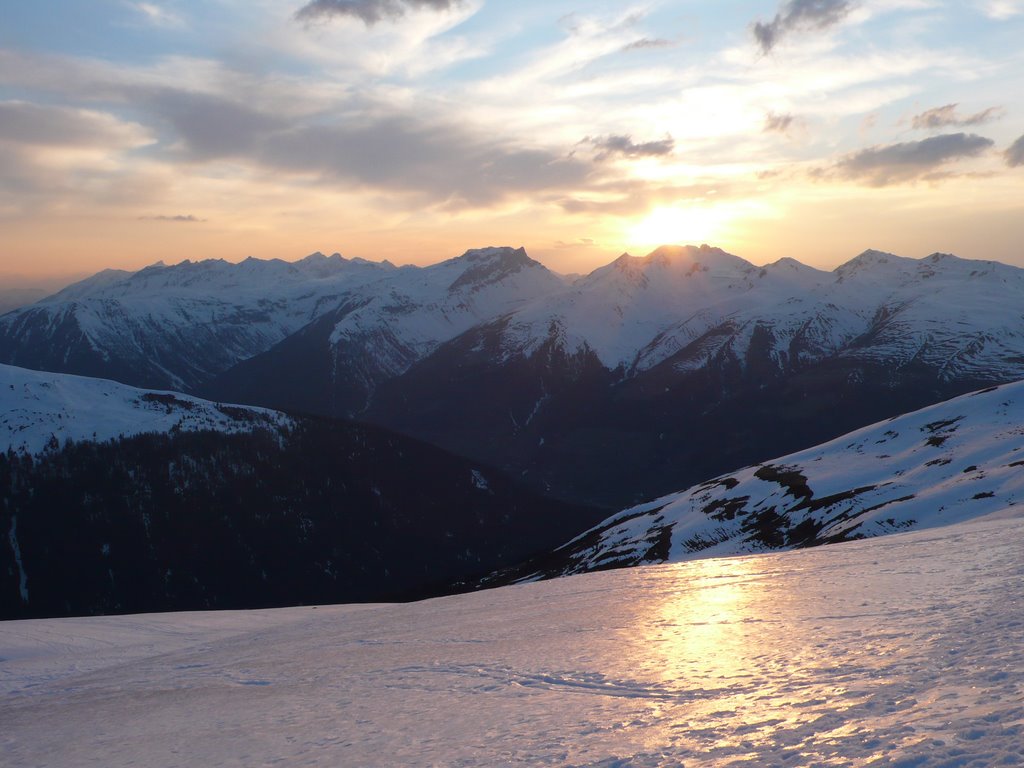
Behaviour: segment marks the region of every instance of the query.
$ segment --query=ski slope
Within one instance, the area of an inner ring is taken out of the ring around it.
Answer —
[[[534,766],[913,766],[917,767],[1024,765],[1024,520],[989,520],[814,549],[601,572],[404,605],[309,607],[260,612],[173,614],[0,623],[0,764],[15,766]]]

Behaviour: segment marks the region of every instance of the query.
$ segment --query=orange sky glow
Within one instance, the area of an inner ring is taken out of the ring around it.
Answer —
[[[1017,43],[1024,32],[1024,3],[1007,0],[950,5],[922,0],[774,0],[767,2],[499,3],[476,0],[312,2],[130,2],[91,4],[64,0],[65,23],[55,34],[45,11],[26,5],[10,12],[0,43],[0,286],[66,279],[110,267],[128,269],[187,259],[300,258],[315,251],[422,265],[486,245],[524,246],[532,256],[561,273],[587,272],[626,251],[641,255],[661,244],[714,244],[758,264],[788,256],[828,269],[871,247],[917,258],[938,251],[1024,264],[1024,54]]]

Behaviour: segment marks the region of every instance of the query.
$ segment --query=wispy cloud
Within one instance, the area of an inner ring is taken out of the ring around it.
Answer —
[[[764,132],[773,132],[784,133],[791,127],[795,120],[794,116],[790,114],[784,114],[769,112],[765,117],[764,126],[763,128]]]
[[[30,145],[88,148],[129,148],[142,145],[151,140],[147,131],[141,126],[123,121],[111,115],[101,112],[68,107],[34,104],[21,101],[0,102],[0,139]]]
[[[980,125],[998,119],[1004,115],[1005,111],[999,107],[991,107],[969,116],[960,116],[957,112],[958,104],[954,103],[930,109],[912,117],[912,128],[917,129],[931,130],[952,127],[968,127]]]
[[[992,18],[1000,21],[1009,19],[1015,16],[1024,14],[1024,0],[984,0],[982,4],[982,9],[985,14]]]
[[[753,34],[757,43],[765,54],[770,53],[780,41],[794,31],[827,29],[837,24],[845,18],[853,8],[853,3],[849,0],[788,0],[770,22],[756,22],[753,26]]]
[[[1004,156],[1006,163],[1011,167],[1015,167],[1024,166],[1024,135],[1022,135],[1005,151]]]
[[[439,11],[448,10],[460,4],[460,0],[312,0],[296,11],[295,19],[309,22],[322,21],[340,17],[347,17],[360,19],[368,26],[387,20],[397,20],[411,10],[424,9]]]
[[[143,216],[139,217],[139,220],[144,220],[165,222],[186,223],[200,223],[208,221],[190,214],[185,215],[180,214],[178,215],[165,215]]]
[[[652,157],[662,157],[672,154],[676,142],[669,136],[660,140],[637,143],[628,135],[610,135],[601,137],[586,137],[581,143],[595,147],[598,151],[595,159],[602,161],[614,156],[620,156],[629,158]]]
[[[177,15],[169,11],[159,4],[152,2],[137,2],[133,0],[129,0],[125,3],[149,23],[154,26],[163,27],[178,27],[183,25],[183,20]]]
[[[848,156],[838,163],[836,170],[841,177],[865,181],[873,186],[882,186],[928,177],[947,163],[979,156],[994,146],[993,140],[974,134],[954,133],[937,136],[914,142],[908,142],[867,148]]]
[[[644,37],[626,44],[622,49],[624,51],[671,48],[677,45],[676,41],[660,38],[656,38]]]

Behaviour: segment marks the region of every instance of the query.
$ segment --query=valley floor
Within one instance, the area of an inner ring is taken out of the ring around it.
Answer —
[[[0,622],[0,764],[23,766],[344,766],[438,766],[551,765],[596,766],[977,766],[1024,765],[1024,519],[981,522],[789,553],[701,561],[593,574],[409,604]]]

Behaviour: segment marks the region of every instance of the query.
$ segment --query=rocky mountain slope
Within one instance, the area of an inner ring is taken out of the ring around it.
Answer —
[[[711,479],[691,488],[620,512],[548,555],[515,572],[517,577],[551,576],[651,563],[809,547],[915,529],[931,528],[986,517],[1024,517],[1024,381],[973,393],[847,434],[829,443]]]

